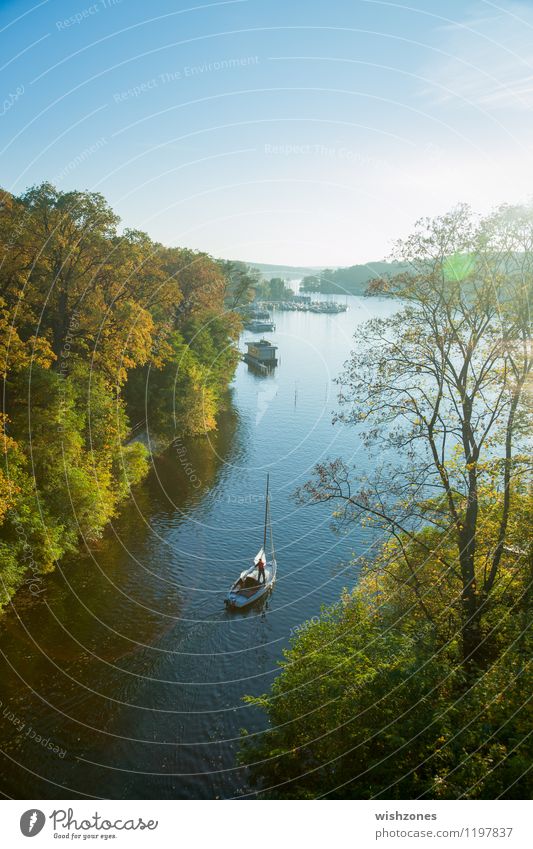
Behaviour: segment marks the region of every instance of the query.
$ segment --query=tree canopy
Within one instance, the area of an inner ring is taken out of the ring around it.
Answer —
[[[39,591],[39,575],[81,542],[98,540],[121,501],[147,471],[147,451],[139,441],[130,441],[130,420],[144,420],[163,446],[180,434],[202,435],[214,427],[238,358],[235,343],[242,324],[234,309],[249,298],[253,277],[240,268],[238,281],[228,264],[189,249],[163,247],[138,230],[119,231],[119,220],[102,195],[90,192],[62,192],[46,182],[16,197],[6,192],[0,193],[0,353],[4,381],[2,426],[4,462],[0,474],[0,607],[23,582]]]
[[[317,465],[314,476],[297,494],[302,505],[330,502],[336,528],[347,532],[361,522],[376,528],[374,554],[357,563],[362,573],[357,587],[313,624],[300,628],[270,694],[250,700],[268,712],[269,727],[265,734],[245,739],[243,756],[259,789],[273,796],[384,798],[528,797],[529,787],[531,701],[531,627],[533,568],[531,541],[530,415],[532,358],[530,312],[533,278],[533,208],[504,206],[482,219],[463,206],[442,217],[419,222],[412,236],[397,245],[395,259],[408,269],[372,285],[371,290],[398,298],[398,310],[388,318],[370,320],[355,333],[353,350],[340,377],[339,411],[335,419],[355,429],[373,461],[373,472],[363,475],[340,457]]]

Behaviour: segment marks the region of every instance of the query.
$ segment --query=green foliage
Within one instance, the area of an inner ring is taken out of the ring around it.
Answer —
[[[328,502],[333,506],[336,525],[346,527],[357,521],[383,530],[386,541],[378,557],[365,565],[357,589],[296,637],[269,695],[249,700],[266,711],[270,724],[265,734],[245,737],[242,756],[256,784],[268,796],[303,798],[328,795],[339,798],[530,798],[531,733],[533,566],[531,539],[531,467],[526,439],[530,430],[531,342],[530,300],[533,277],[533,206],[499,208],[493,215],[478,221],[464,205],[435,220],[421,220],[413,234],[398,246],[396,257],[408,271],[374,284],[374,290],[399,296],[403,308],[388,318],[372,320],[357,329],[354,348],[339,381],[342,387],[340,420],[358,427],[363,446],[375,451],[375,470],[363,476],[340,458],[316,465],[314,478],[298,492],[302,502]],[[320,286],[328,271],[307,283]]]
[[[365,295],[377,281],[382,281],[402,271],[407,271],[409,266],[397,263],[373,262],[367,264],[335,269],[325,269],[318,274],[305,276],[300,287],[301,292],[343,295],[349,294],[356,295]]]
[[[120,504],[148,470],[147,451],[140,442],[129,442],[129,415],[145,419],[145,389],[148,385],[150,415],[166,442],[178,434],[200,434],[213,429],[238,358],[235,345],[241,322],[229,303],[247,299],[253,278],[245,267],[215,262],[208,255],[178,248],[166,249],[139,231],[117,232],[118,219],[100,194],[85,192],[61,192],[46,182],[17,197],[0,192],[0,355],[5,382],[5,404],[0,420],[3,442],[4,463],[0,471],[0,609],[23,583],[37,596],[42,588],[41,574],[50,570],[65,553],[76,549],[81,539],[96,541]]]
[[[181,434],[194,435],[201,435],[214,428],[216,424],[215,415],[218,409],[211,385],[211,374],[208,367],[203,364],[201,357],[184,339],[180,332],[176,331],[168,342],[172,353],[162,369],[142,369],[131,375],[129,386],[128,398],[145,400],[148,427],[152,436],[167,443]],[[137,413],[140,417],[144,413],[138,407]]]
[[[240,306],[245,306],[253,297],[258,288],[261,284],[261,276],[258,270],[250,267],[244,263],[239,261],[219,260],[219,266],[225,278],[224,295],[224,303],[227,309],[233,310]]]
[[[261,281],[256,288],[256,298],[264,300],[289,300],[293,298],[294,294],[293,290],[288,286],[282,278],[277,277],[269,280]]]
[[[530,742],[532,669],[527,661],[533,647],[530,629],[532,608],[531,573],[522,559],[508,558],[504,578],[487,615],[487,631],[494,631],[491,659],[484,673],[472,678],[465,673],[453,620],[460,621],[457,606],[458,579],[443,580],[437,590],[430,581],[434,566],[418,570],[427,605],[441,614],[438,622],[430,621],[421,609],[411,584],[412,574],[401,558],[391,564],[390,550],[386,552],[364,572],[357,588],[332,608],[324,610],[319,620],[302,626],[282,662],[282,670],[268,695],[247,700],[267,712],[269,723],[267,733],[243,738],[241,761],[249,765],[253,783],[267,796],[278,798],[413,798],[529,798],[530,789],[526,773],[532,755]]]
[[[382,529],[391,539],[412,539],[417,531],[416,547],[434,553],[429,527],[446,531],[446,562],[449,569],[461,572],[462,638],[464,663],[472,667],[484,664],[490,648],[483,636],[487,601],[496,588],[515,506],[515,497],[531,481],[527,437],[531,424],[530,382],[532,369],[530,305],[533,279],[533,210],[533,206],[499,208],[491,216],[479,219],[465,205],[435,219],[419,221],[413,233],[397,246],[396,256],[410,270],[374,287],[401,298],[401,307],[392,315],[367,321],[356,330],[352,352],[340,377],[340,410],[336,419],[357,427],[362,444],[375,456],[373,473],[362,475],[339,458],[318,463],[313,478],[300,489],[301,500],[331,502],[337,525],[361,521]]]

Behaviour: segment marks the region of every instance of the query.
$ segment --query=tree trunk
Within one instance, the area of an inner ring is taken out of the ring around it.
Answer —
[[[462,624],[461,629],[463,657],[463,664],[468,670],[482,663],[482,633],[481,629],[482,607],[476,580],[475,567],[476,536],[478,512],[477,487],[477,477],[475,469],[471,468],[469,472],[469,493],[468,502],[465,512],[464,524],[459,533],[459,557],[462,580]]]
[[[464,587],[462,595],[462,625],[461,630],[463,665],[468,670],[472,670],[483,663],[483,655],[480,601],[475,580]]]

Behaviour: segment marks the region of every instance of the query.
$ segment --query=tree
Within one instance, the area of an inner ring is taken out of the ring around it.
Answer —
[[[356,333],[354,349],[339,380],[341,409],[338,420],[358,427],[365,446],[393,459],[376,464],[376,472],[365,479],[339,459],[316,466],[316,475],[300,492],[301,500],[334,502],[339,523],[367,519],[397,541],[396,555],[409,563],[409,544],[433,554],[433,548],[418,531],[431,526],[439,530],[454,546],[440,555],[442,569],[459,575],[461,586],[461,633],[463,662],[469,669],[485,662],[490,646],[483,633],[483,619],[498,580],[514,493],[529,470],[528,457],[520,451],[526,435],[526,385],[531,372],[532,358],[529,308],[533,278],[533,207],[503,207],[480,221],[464,205],[445,216],[419,222],[412,236],[396,246],[396,259],[409,265],[409,271],[377,285],[399,299],[400,309],[391,318],[371,320]],[[490,522],[496,529],[483,540],[481,530]]]
[[[531,604],[532,568],[517,570],[514,556],[504,553],[501,583],[495,587],[490,625],[497,646],[492,663],[476,678],[466,673],[458,655],[452,627],[449,639],[423,613],[410,587],[411,573],[402,557],[389,558],[394,552],[384,550],[370,569],[364,569],[354,590],[344,593],[339,602],[297,628],[269,694],[245,699],[267,713],[268,725],[262,732],[243,736],[241,759],[249,768],[250,778],[261,795],[278,798],[437,799],[474,798],[530,798],[532,663]],[[441,617],[440,607],[453,605],[455,590],[453,579],[435,584],[434,563],[424,556],[420,548],[421,566],[418,577],[430,613]],[[516,499],[510,539],[518,547],[527,546],[528,528],[523,519],[532,506],[520,494]]]
[[[147,471],[147,451],[140,442],[129,442],[130,426],[126,408],[147,422],[146,400],[150,401],[150,414],[167,443],[178,434],[202,434],[217,427],[216,417],[224,405],[225,390],[239,359],[236,344],[242,321],[231,308],[232,301],[246,296],[250,283],[248,270],[238,274],[205,254],[178,248],[165,248],[138,230],[118,231],[119,219],[101,195],[88,192],[62,192],[46,182],[17,197],[0,191],[0,359],[3,378],[3,405],[0,422],[4,463],[0,475],[0,609],[21,584],[52,568],[58,559],[79,545],[80,539],[96,541],[120,504]],[[147,386],[148,374],[155,379]]]
[[[29,261],[23,269],[26,273],[24,301],[26,307],[24,317],[28,323],[40,322],[42,335],[50,332],[52,349],[58,359],[65,344],[67,333],[78,338],[82,328],[72,329],[77,315],[83,307],[83,314],[87,314],[87,307],[99,286],[104,285],[108,274],[109,240],[115,233],[118,220],[101,195],[94,193],[71,192],[61,193],[47,182],[28,190],[20,199],[24,223],[18,239],[26,244]]]
[[[279,278],[271,278],[269,282],[270,296],[273,300],[282,300],[290,295],[292,298],[293,292],[286,285],[284,279],[277,277]]]
[[[233,310],[245,305],[251,300],[261,280],[261,275],[258,270],[250,267],[241,261],[220,260],[219,263],[226,282],[224,290],[224,301],[227,308]]]
[[[321,277],[316,275],[308,275],[303,278],[300,286],[300,290],[304,292],[312,293],[321,292]]]

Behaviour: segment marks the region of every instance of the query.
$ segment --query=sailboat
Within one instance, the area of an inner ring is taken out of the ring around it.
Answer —
[[[269,475],[267,475],[264,526],[263,544],[254,559],[253,564],[249,569],[243,571],[231,587],[225,599],[226,607],[235,610],[247,607],[266,595],[272,588],[276,579],[277,566],[274,549],[270,512]],[[270,559],[268,559],[266,551],[267,545],[267,526],[270,532]],[[264,564],[264,580],[260,579],[260,563]]]

